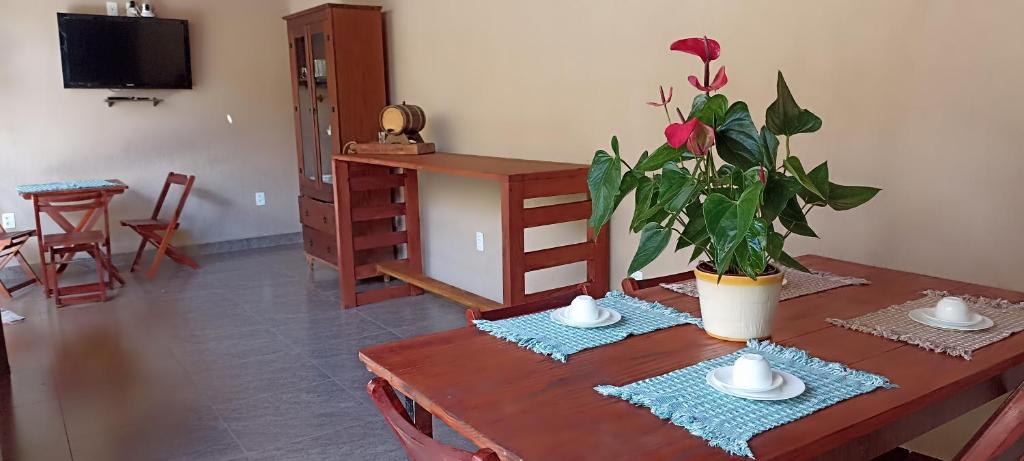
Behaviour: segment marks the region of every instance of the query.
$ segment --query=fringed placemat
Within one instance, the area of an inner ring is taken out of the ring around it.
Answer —
[[[861,278],[837,275],[826,272],[817,272],[807,273],[796,270],[786,270],[785,275],[785,282],[781,289],[780,301],[851,285],[865,285],[871,282]],[[698,298],[698,293],[695,280],[688,280],[683,282],[660,284],[665,288],[676,292]]]
[[[594,388],[601,394],[620,398],[638,406],[649,408],[654,415],[683,427],[691,433],[708,441],[711,446],[718,447],[734,455],[754,457],[747,442],[757,434],[796,420],[849,398],[869,392],[881,387],[893,387],[885,377],[848,368],[840,363],[828,362],[811,356],[803,350],[781,346],[770,342],[750,340],[745,349],[655,377],[620,386],[603,385]],[[804,393],[792,399],[775,401],[754,401],[726,395],[712,388],[706,381],[706,375],[711,370],[734,363],[741,354],[761,354],[777,369],[787,372],[803,380],[806,386]]]
[[[16,186],[17,193],[22,194],[67,191],[71,191],[83,189],[104,188],[112,188],[119,185],[106,180],[75,180],[68,181],[38,184],[22,185]]]
[[[533,351],[564,362],[569,355],[585,350],[613,343],[634,335],[639,335],[678,325],[692,324],[702,327],[701,320],[688,314],[663,305],[634,298],[619,292],[610,292],[603,298],[596,301],[600,307],[616,310],[621,314],[621,320],[614,324],[596,328],[574,328],[554,322],[551,318],[551,310],[495,321],[479,320],[473,321],[479,329]]]
[[[974,311],[991,319],[995,323],[992,327],[984,330],[970,331],[947,330],[924,325],[909,318],[908,313],[914,309],[934,307],[942,297],[953,296],[944,291],[928,290],[923,292],[924,297],[889,307],[864,315],[846,320],[830,318],[828,322],[842,327],[912,344],[932,351],[944,353],[970,360],[973,351],[1003,339],[1014,333],[1024,330],[1024,302],[1016,303],[1001,299],[994,299],[978,296],[957,295],[969,304]]]

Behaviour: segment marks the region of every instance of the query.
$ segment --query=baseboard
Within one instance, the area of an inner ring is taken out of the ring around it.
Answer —
[[[301,232],[288,233],[272,235],[189,245],[179,247],[187,254],[194,257],[239,251],[273,247],[287,245],[298,244],[302,242]],[[7,267],[0,271],[0,279],[6,280],[24,280],[24,274],[18,264],[13,261]],[[131,263],[134,253],[115,253],[112,257],[114,264],[119,267],[124,267]],[[85,257],[76,260],[72,263],[86,263],[91,264],[91,258]],[[147,253],[154,251],[151,246]]]

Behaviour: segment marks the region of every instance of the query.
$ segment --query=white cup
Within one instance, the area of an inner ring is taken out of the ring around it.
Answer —
[[[600,314],[596,301],[591,296],[585,295],[581,295],[574,298],[568,309],[568,315],[570,320],[578,322],[591,322],[595,321],[599,318]]]
[[[967,303],[959,297],[944,297],[935,305],[935,316],[939,319],[944,321],[961,323],[971,321],[971,312]]]
[[[769,387],[773,381],[773,377],[771,367],[769,363],[763,356],[756,354],[744,354],[736,360],[733,367],[732,376],[733,386],[742,389],[761,389]]]

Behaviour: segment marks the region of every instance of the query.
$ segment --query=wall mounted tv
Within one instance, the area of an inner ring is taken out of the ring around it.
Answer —
[[[188,21],[172,19],[121,17],[79,14],[57,13],[64,88],[85,88],[192,89],[189,40]]]

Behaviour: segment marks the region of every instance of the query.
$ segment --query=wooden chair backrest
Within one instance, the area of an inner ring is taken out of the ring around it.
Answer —
[[[33,236],[35,232],[29,231],[18,231],[8,234],[5,228],[0,224],[0,258],[18,250]]]
[[[501,461],[496,453],[489,449],[482,449],[473,453],[442,444],[417,429],[390,384],[382,378],[375,378],[367,384],[367,392],[388,424],[394,431],[411,461]]]
[[[675,283],[693,279],[694,277],[692,270],[684,272],[642,280],[637,280],[631,277],[623,278],[622,285],[623,293],[634,296],[636,292],[643,289],[657,286],[663,283]]]
[[[555,308],[569,305],[576,296],[588,294],[589,290],[589,283],[578,284],[575,290],[567,293],[528,303],[521,304],[493,310],[483,311],[475,308],[466,310],[467,325],[473,326],[473,320],[499,320],[533,313]]]
[[[1024,459],[1024,383],[1021,383],[1009,396],[1006,400],[976,433],[974,436],[954,459],[960,461],[976,461],[1000,459]]]
[[[41,229],[41,214],[51,214],[58,216],[70,212],[94,212],[99,211],[103,213],[103,234],[109,236],[109,219],[105,195],[99,191],[87,192],[46,195],[33,195],[33,202],[35,213],[36,229]],[[41,234],[37,237],[42,238]]]
[[[153,211],[151,215],[151,219],[158,219],[163,206],[172,185],[179,185],[184,188],[180,196],[174,212],[169,221],[172,227],[176,224],[180,217],[181,213],[189,195],[195,179],[195,175],[186,175],[173,172],[169,172]]]

